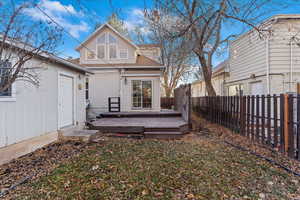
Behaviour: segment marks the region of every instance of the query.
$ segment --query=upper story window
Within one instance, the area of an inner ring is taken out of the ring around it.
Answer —
[[[90,60],[97,58],[96,57],[95,53],[90,50],[87,50],[87,59]]]
[[[0,61],[0,87],[5,86],[8,80],[11,73],[10,71],[11,69],[11,62],[7,61]],[[12,95],[12,87],[9,87],[9,88],[2,92],[0,92],[0,98],[3,97],[11,97]]]
[[[92,51],[88,51],[86,56],[87,60],[98,59],[116,59],[118,58],[123,59],[127,59],[128,57],[128,49],[118,49],[118,41],[117,37],[110,33],[102,33],[96,40],[96,50],[94,54]]]
[[[128,57],[128,50],[126,49],[120,49],[119,54],[121,55],[119,55],[121,59],[127,59]]]
[[[101,36],[97,38],[97,43],[100,44],[105,44],[106,42],[106,34],[105,33],[101,35]]]
[[[105,59],[106,56],[105,55],[106,37],[106,33],[103,34],[99,37],[97,39],[97,59]]]
[[[113,35],[109,34],[109,40],[108,38],[109,48],[109,58],[112,59],[116,59],[117,57],[117,40]]]
[[[109,44],[116,44],[117,42],[116,38],[110,34],[109,35]]]

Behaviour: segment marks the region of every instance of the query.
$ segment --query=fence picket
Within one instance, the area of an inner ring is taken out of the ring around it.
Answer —
[[[274,134],[273,132],[274,140],[274,147],[277,148],[278,146],[278,110],[277,112],[278,108],[278,104],[277,97],[274,93],[273,98],[273,102],[274,110],[273,114],[274,122]]]
[[[256,139],[259,143],[260,140],[259,129],[259,120],[260,108],[259,110],[260,106],[259,107],[260,103],[259,105],[260,102],[259,95],[257,95],[256,98],[256,114],[255,112],[256,120],[256,125],[255,123],[256,127]]]
[[[300,95],[294,96],[281,94],[280,96],[273,94],[275,95],[237,96],[218,96],[214,97],[210,96],[193,98],[192,101],[193,111],[199,114],[205,114],[206,119],[214,123],[220,124],[252,140],[268,145],[273,148],[282,152],[286,152],[288,156],[300,160]]]
[[[264,145],[265,141],[265,97],[263,94],[261,97],[261,141]]]

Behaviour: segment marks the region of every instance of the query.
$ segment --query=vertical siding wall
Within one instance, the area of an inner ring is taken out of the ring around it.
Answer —
[[[18,81],[16,83],[16,101],[8,102],[4,102],[0,101],[0,147],[2,147],[48,133],[54,132],[58,130],[58,71],[62,71],[74,74],[76,78],[75,83],[77,96],[76,103],[76,121],[81,124],[85,122],[85,99],[84,88],[82,90],[78,90],[78,84],[80,83],[84,86],[84,76],[78,81],[78,73],[57,66],[52,64],[41,64],[41,62],[37,60],[31,61],[36,65],[42,65],[44,68],[39,70],[40,86],[36,87],[29,83]]]

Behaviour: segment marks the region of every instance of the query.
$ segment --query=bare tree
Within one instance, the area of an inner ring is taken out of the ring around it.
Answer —
[[[263,37],[264,31],[261,26],[256,26],[261,19],[262,16],[271,11],[271,5],[275,9],[275,5],[280,6],[285,6],[278,0],[247,0],[245,1],[233,0],[161,0],[155,0],[155,8],[151,13],[152,21],[157,22],[161,21],[162,16],[168,19],[168,23],[156,23],[158,29],[162,30],[171,38],[185,38],[189,40],[192,50],[197,57],[199,61],[203,77],[206,84],[208,95],[215,96],[216,94],[211,81],[212,76],[213,58],[223,45],[227,43],[231,39],[237,36],[236,34],[223,34],[222,32],[225,25],[230,25],[241,26],[245,25],[249,28],[253,28],[258,31],[260,36]]]
[[[39,63],[33,64],[29,64],[29,61],[36,57],[53,53],[60,41],[62,30],[49,21],[50,22],[35,21],[26,15],[26,10],[30,8],[38,8],[38,5],[33,2],[27,2],[15,4],[13,0],[0,5],[0,93],[10,93],[11,84],[18,80],[27,81],[35,85],[39,85],[39,79],[35,69],[41,68]],[[35,11],[39,12],[38,9]]]
[[[161,48],[161,62],[164,64],[165,68],[163,72],[162,86],[164,89],[166,97],[172,96],[174,90],[178,85],[180,81],[185,82],[184,76],[190,72],[192,68],[192,63],[194,59],[187,38],[182,37],[172,38],[165,34],[162,29],[157,29],[156,23],[162,24],[166,22],[164,20],[158,21],[160,20],[153,21],[152,16],[145,12],[145,24],[141,27],[136,27],[135,32],[135,38],[141,43],[150,43],[159,44]],[[145,30],[142,29],[147,29],[148,34],[144,34]]]

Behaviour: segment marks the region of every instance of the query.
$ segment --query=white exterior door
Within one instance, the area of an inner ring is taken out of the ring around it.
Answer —
[[[72,77],[60,74],[59,77],[59,106],[58,110],[59,112],[59,128],[69,126],[74,124],[74,78]]]
[[[254,82],[256,83],[251,83],[251,95],[260,95],[264,94],[263,86],[262,82]]]

